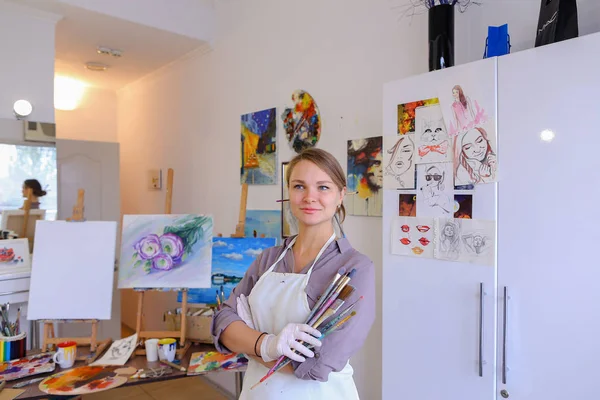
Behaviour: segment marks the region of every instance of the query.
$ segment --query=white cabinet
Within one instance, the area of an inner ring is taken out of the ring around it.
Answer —
[[[597,359],[600,353],[600,266],[595,249],[599,246],[600,232],[597,226],[600,185],[596,173],[600,168],[597,99],[600,82],[596,60],[600,58],[594,49],[600,48],[600,35],[596,34],[477,63],[484,68],[487,62],[497,67],[497,75],[488,77],[492,84],[497,85],[499,183],[477,186],[474,201],[479,203],[478,218],[497,220],[497,258],[494,268],[429,259],[425,260],[395,256],[390,253],[390,223],[398,211],[398,191],[386,191],[384,195],[383,228],[383,399],[456,400],[492,400],[505,398],[523,400],[597,400]],[[436,82],[441,78],[460,74],[460,66],[389,83],[384,86],[383,117],[384,135],[395,131],[397,104],[437,96]],[[480,309],[479,287],[482,282],[486,293]],[[555,135],[552,141],[541,140],[553,136],[545,130],[551,130]]]

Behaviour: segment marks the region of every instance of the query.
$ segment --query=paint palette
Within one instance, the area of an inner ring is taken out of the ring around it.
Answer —
[[[191,357],[187,375],[197,375],[220,369],[221,370],[232,370],[244,367],[248,364],[248,358],[243,354],[237,354],[233,353],[229,354],[224,354],[214,351],[209,351],[205,352],[199,352],[193,353]]]
[[[52,358],[53,353],[42,353],[19,359],[7,361],[0,364],[0,380],[9,381],[44,373],[55,371],[55,364]]]
[[[51,395],[81,395],[90,394],[119,387],[127,382],[128,378],[135,372],[135,368],[125,368],[121,366],[90,366],[88,365],[60,372],[45,379],[39,384],[39,389],[44,392]]]

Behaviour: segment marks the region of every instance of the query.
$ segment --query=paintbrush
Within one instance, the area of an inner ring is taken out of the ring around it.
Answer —
[[[316,329],[327,319],[334,315],[338,311],[348,298],[352,295],[355,290],[354,286],[348,285],[343,288],[337,298],[323,314],[317,320],[312,326]]]
[[[174,363],[167,360],[160,360],[160,362],[165,364],[182,372],[186,372],[186,368],[180,365],[178,365]]]
[[[352,271],[341,279],[339,284],[336,288],[331,294],[322,307],[313,315],[312,319],[307,322],[307,324],[314,327],[313,325],[318,319],[331,305],[336,299],[341,291],[348,283],[352,279],[356,272],[356,269],[352,269]]]
[[[363,296],[362,296],[354,302],[341,312],[338,316],[334,318],[322,328],[323,333],[328,331],[334,326],[351,311],[358,302],[363,299]]]
[[[43,377],[39,378],[36,378],[32,379],[22,382],[16,384],[11,387],[13,388],[21,388],[31,384],[34,383],[44,380],[47,377]]]
[[[221,304],[220,298],[219,296],[219,292],[220,291],[216,290],[216,295],[217,305],[217,309],[220,310]]]
[[[288,358],[282,363],[273,367],[263,378],[261,378],[259,382],[252,386],[250,390],[254,389],[256,387],[266,380],[271,376],[277,371],[289,364],[292,360]],[[356,311],[354,311],[345,318],[341,320],[335,325],[331,327],[328,331],[323,334],[323,338],[336,330],[347,322],[351,318],[356,315]],[[315,346],[310,345],[309,348],[313,348]]]
[[[319,308],[326,300],[329,295],[334,288],[336,284],[339,280],[345,273],[345,268],[343,267],[338,270],[338,271],[329,285],[325,290],[313,308],[311,312],[305,321],[310,321]]]

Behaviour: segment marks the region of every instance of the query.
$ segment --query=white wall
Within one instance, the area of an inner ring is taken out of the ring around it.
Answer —
[[[117,96],[115,91],[93,87],[87,87],[81,102],[77,108],[69,111],[59,110],[55,111],[57,131],[57,137],[61,139],[84,140],[106,142],[118,142],[117,127]]]
[[[143,181],[145,169],[175,167],[174,212],[201,212],[215,214],[215,231],[226,235],[233,232],[237,221],[240,191],[239,176],[239,150],[240,114],[276,106],[279,115],[295,89],[306,89],[317,101],[323,120],[322,136],[318,146],[331,152],[346,166],[346,139],[382,135],[382,85],[386,82],[427,71],[427,15],[417,15],[410,21],[400,19],[393,0],[304,1],[301,6],[290,0],[222,0],[216,4],[217,30],[213,49],[210,53],[187,59],[136,83],[119,92],[119,136],[122,152],[122,209],[124,213],[163,212],[164,192],[155,193],[146,191]],[[355,379],[362,399],[381,399],[381,243],[373,238],[381,233],[381,218],[349,216],[345,224],[346,233],[353,245],[374,260],[377,276],[378,304],[375,324],[362,350],[351,361],[355,369]],[[457,60],[461,63],[481,58],[488,25],[510,22],[514,51],[532,46],[539,2],[509,1],[499,3],[510,8],[501,14],[495,2],[457,17]],[[249,186],[248,209],[277,209],[280,185],[267,186]],[[293,155],[279,129],[279,162],[289,160]]]
[[[0,63],[0,118],[13,119],[13,105],[16,100],[23,99],[29,100],[34,108],[30,119],[42,122],[54,122],[53,90],[54,80],[54,60],[55,28],[57,17],[47,14],[37,13],[33,14],[18,6],[0,1],[0,51],[2,61]]]

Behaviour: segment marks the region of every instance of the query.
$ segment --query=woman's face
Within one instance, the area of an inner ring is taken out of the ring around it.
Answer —
[[[412,160],[414,152],[414,145],[411,139],[407,135],[398,145],[399,147],[396,152],[394,157],[390,163],[391,169],[395,175],[400,175],[404,173],[409,170],[412,165]]]
[[[487,142],[479,130],[475,129],[470,129],[463,137],[461,143],[462,151],[465,155],[467,159],[471,159],[476,160],[481,162],[485,159],[487,151]]]
[[[367,174],[372,185],[373,185],[379,188],[383,188],[383,170],[381,166],[383,157],[380,150],[371,162],[370,160],[370,165],[367,171]]]
[[[425,176],[426,184],[427,187],[434,187],[438,186],[443,182],[443,178],[444,178],[443,174],[437,167],[433,166],[428,169]]]
[[[453,237],[454,235],[454,227],[451,225],[446,225],[444,228],[444,235],[447,237]]]
[[[27,195],[27,187],[24,183],[22,186],[22,197],[26,197]]]
[[[460,94],[458,89],[453,89],[452,92],[453,97],[458,100],[459,98],[459,94]]]

